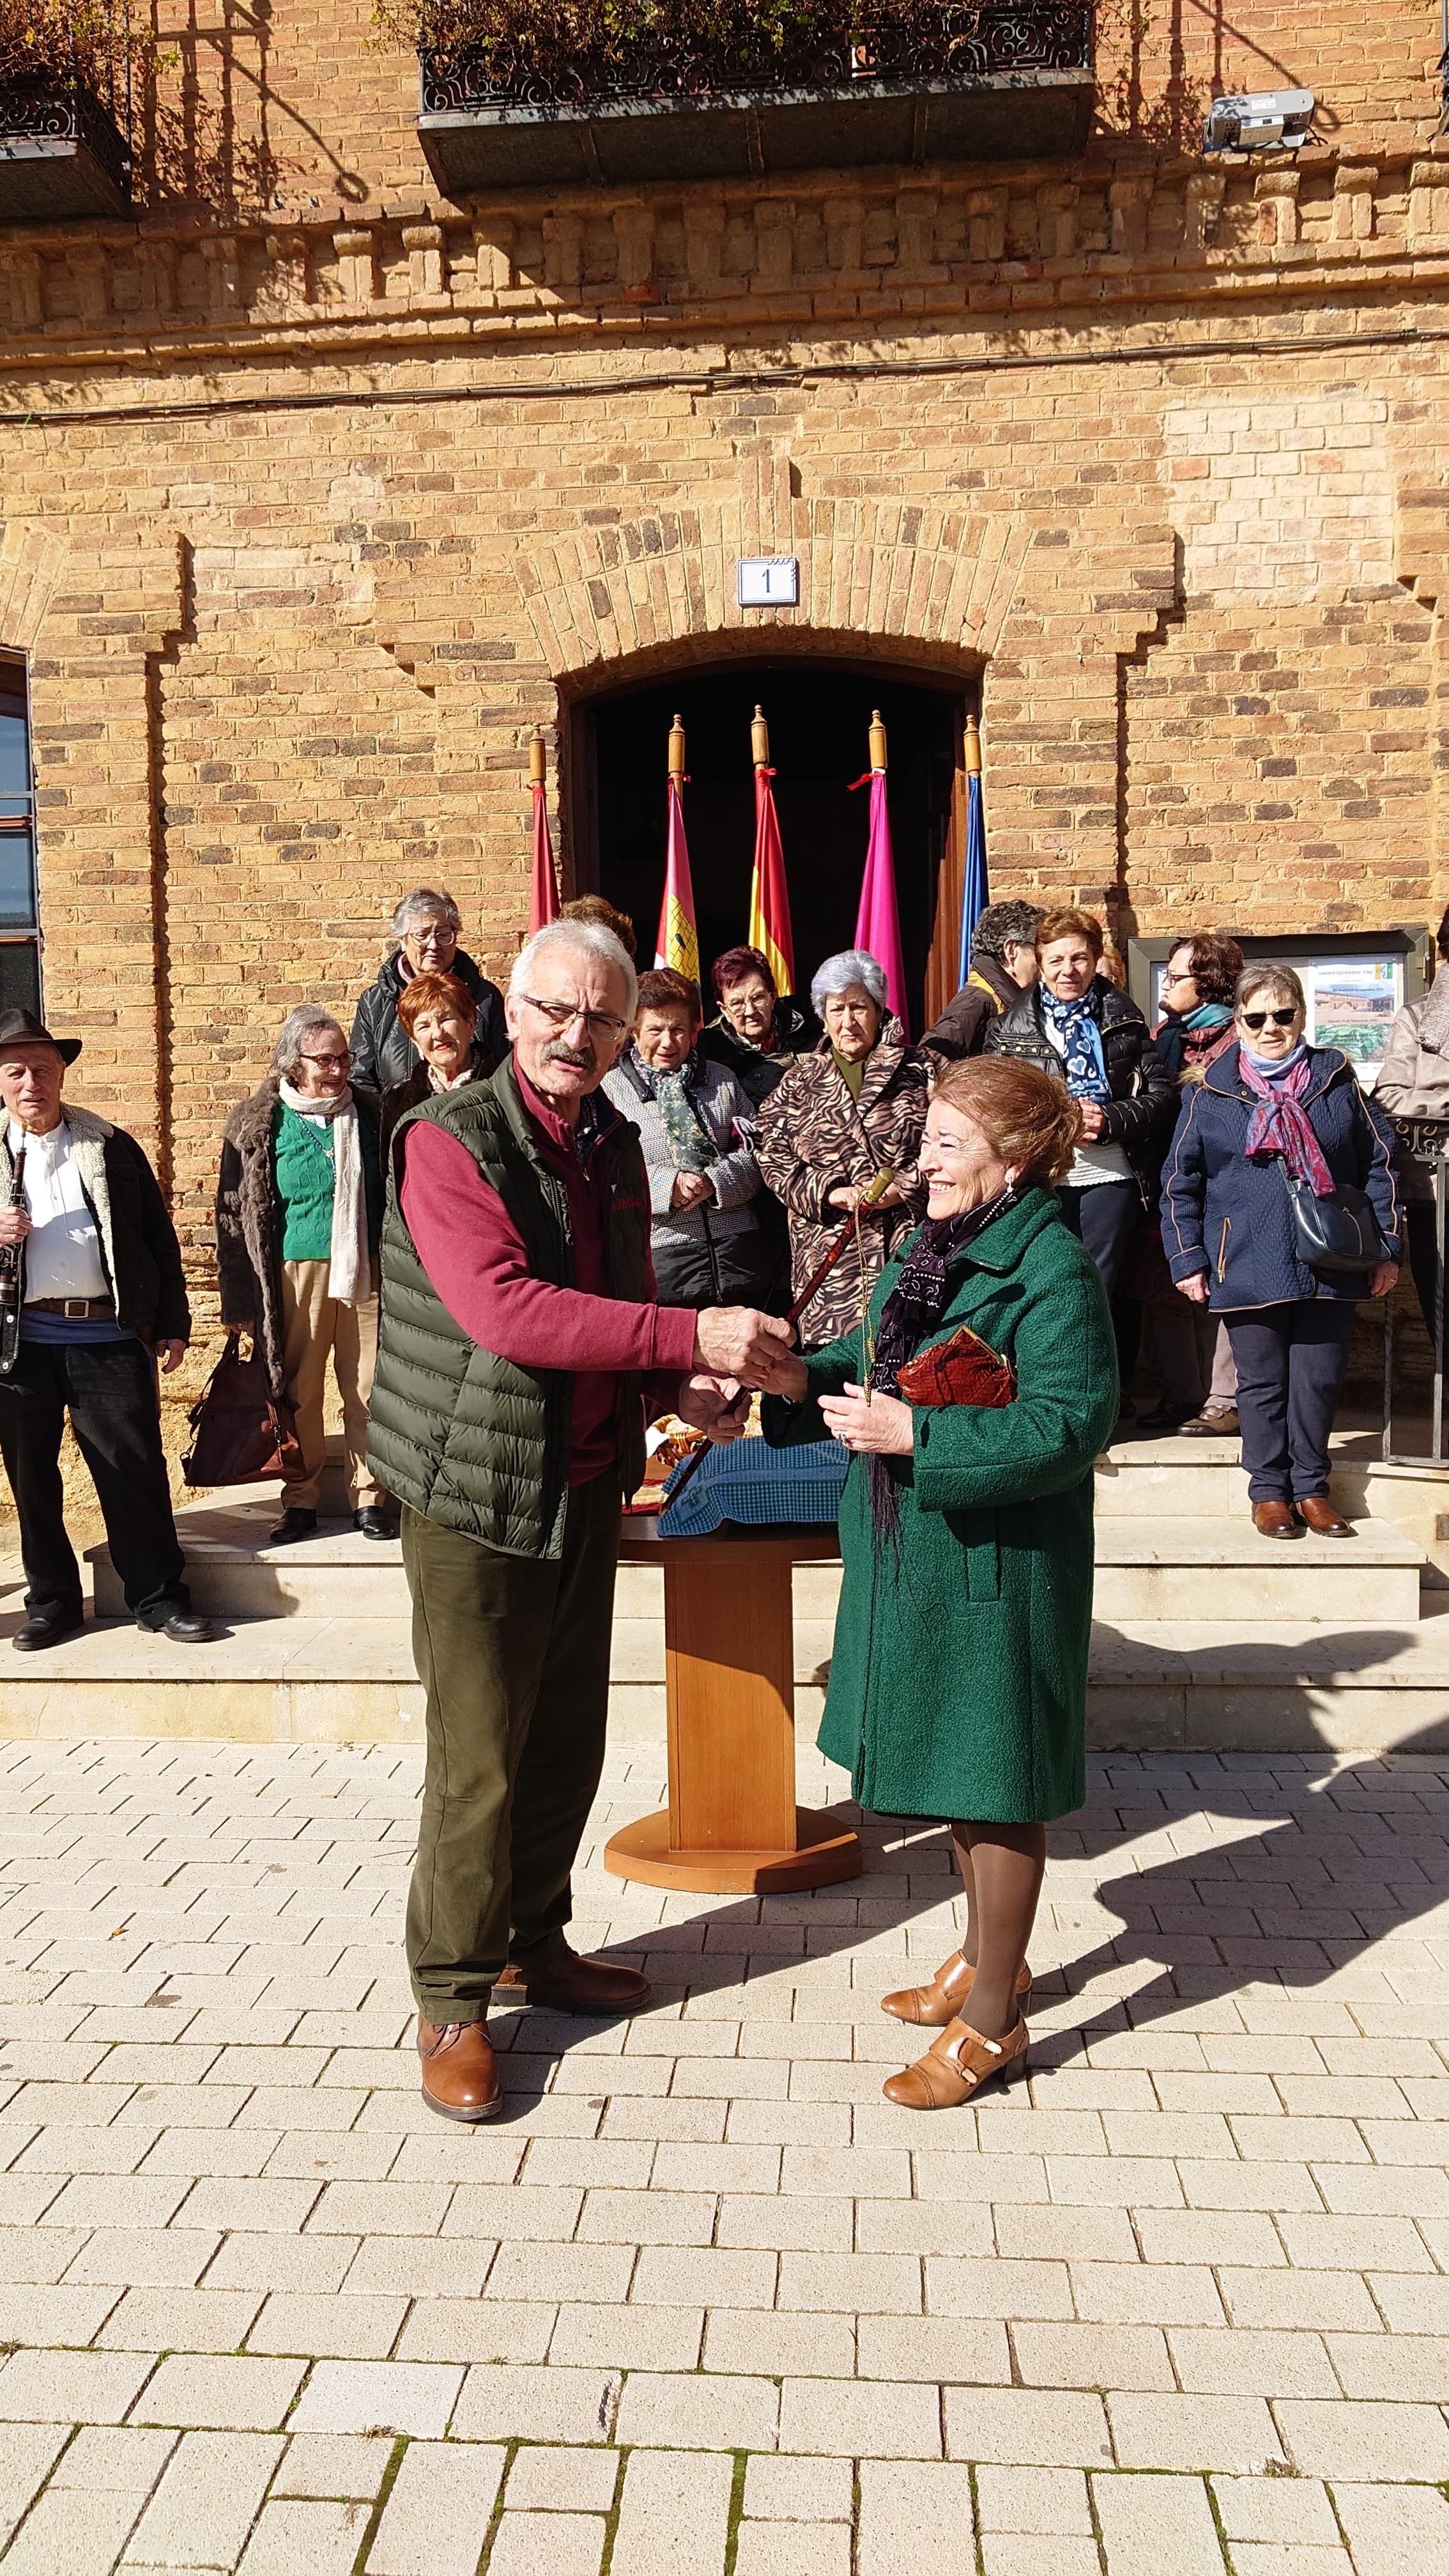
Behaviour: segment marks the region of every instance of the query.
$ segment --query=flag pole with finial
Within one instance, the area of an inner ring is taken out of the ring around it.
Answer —
[[[751,725],[751,745],[755,779],[756,828],[748,935],[748,942],[766,958],[780,995],[792,995],[794,987],[793,943],[784,856],[773,784],[768,724],[761,706],[756,704]]]
[[[978,719],[973,712],[966,717],[964,740],[964,763],[967,785],[967,796],[958,985],[964,987],[970,977],[973,935],[978,919],[990,902],[984,820],[981,745]]]
[[[668,739],[666,874],[656,945],[655,967],[671,968],[700,985],[700,954],[690,866],[684,820],[682,792],[686,779],[686,740],[682,717],[676,712]]]
[[[529,937],[558,917],[559,907],[557,883],[547,807],[547,752],[543,730],[536,727],[529,744],[529,774],[533,807],[532,848],[532,874]]]
[[[892,842],[889,822],[886,729],[880,709],[872,712],[869,734],[869,773],[870,807],[868,844],[854,944],[874,957],[886,977],[889,1008],[909,1034],[903,954],[901,945]]]

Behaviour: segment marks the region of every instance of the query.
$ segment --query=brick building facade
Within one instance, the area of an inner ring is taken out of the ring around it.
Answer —
[[[1227,921],[1267,934],[1429,925],[1445,902],[1442,617],[1449,561],[1449,143],[1439,141],[1438,14],[1423,5],[1251,6],[1234,34],[1202,12],[1100,13],[1097,133],[1076,160],[886,168],[449,201],[430,183],[415,134],[412,62],[366,43],[367,0],[280,0],[266,32],[165,39],[208,211],[164,196],[141,218],[0,233],[0,649],[29,657],[48,1010],[86,1036],[85,1093],[154,1143],[199,1250],[223,1108],[258,1078],[281,1013],[304,994],[344,1007],[375,969],[395,893],[420,878],[452,887],[479,955],[504,969],[527,911],[527,738],[542,725],[569,882],[600,864],[589,808],[590,712],[629,691],[790,662],[882,671],[980,708],[993,891],[1081,898],[1109,912],[1119,939]],[[1214,90],[1303,84],[1318,94],[1318,136],[1298,162],[1203,158],[1193,137]],[[799,559],[797,608],[739,609],[735,560],[768,552]],[[934,975],[949,975],[960,834],[948,819],[938,877]]]

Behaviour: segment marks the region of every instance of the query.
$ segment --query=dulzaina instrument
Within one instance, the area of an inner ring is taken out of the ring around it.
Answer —
[[[787,1311],[784,1321],[794,1325],[813,1300],[842,1257],[848,1245],[859,1237],[859,1219],[863,1211],[878,1204],[897,1176],[893,1168],[884,1166],[876,1171],[867,1189],[845,1219],[830,1247],[807,1281],[805,1287]],[[706,1438],[686,1463],[663,1508],[671,1510],[681,1498],[713,1444]]]
[[[13,1372],[20,1346],[20,1328],[25,1292],[25,1249],[22,1243],[0,1246],[0,1376]],[[7,1203],[11,1209],[24,1209],[24,1175],[26,1144],[23,1137],[12,1168]]]

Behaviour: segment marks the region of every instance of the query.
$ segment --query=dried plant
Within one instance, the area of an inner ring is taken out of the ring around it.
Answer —
[[[0,0],[0,80],[42,75],[80,81],[107,94],[121,78],[128,46],[128,11],[124,0]]]

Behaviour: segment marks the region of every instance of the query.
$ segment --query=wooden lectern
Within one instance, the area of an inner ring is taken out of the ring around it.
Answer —
[[[662,1565],[664,1570],[669,1806],[616,1833],[605,1849],[605,1866],[615,1875],[693,1893],[779,1893],[821,1886],[861,1874],[859,1836],[832,1817],[796,1806],[792,1573],[796,1563],[835,1561],[839,1554],[838,1534],[830,1525],[752,1529],[725,1527],[707,1537],[660,1539],[657,1515],[625,1517],[620,1562]]]

